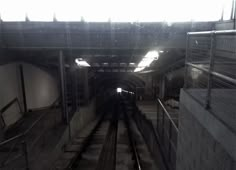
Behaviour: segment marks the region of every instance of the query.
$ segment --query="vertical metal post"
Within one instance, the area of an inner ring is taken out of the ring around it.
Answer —
[[[64,59],[63,53],[61,50],[59,53],[59,66],[60,78],[61,94],[61,99],[62,105],[61,103],[62,109],[62,120],[66,123],[68,123],[68,118],[67,105],[66,94],[65,79],[65,74]]]
[[[169,121],[169,140],[168,153],[168,157],[170,161],[171,159],[171,146],[172,132],[172,125],[170,119]]]
[[[71,86],[70,89],[71,87],[70,91],[72,102],[72,111],[75,112],[76,110],[76,89],[75,91],[76,87],[76,82],[75,71],[76,71],[75,69],[74,62],[72,57],[70,57],[70,66],[69,73],[71,78],[70,79]]]
[[[188,67],[187,65],[189,53],[189,36],[190,36],[187,32],[186,45],[186,50],[185,63],[185,67],[184,82],[184,89],[188,88],[187,87],[187,81]]]
[[[26,95],[25,90],[24,75],[23,68],[22,64],[19,65],[20,75],[21,86],[22,92],[23,102],[24,110],[25,114],[27,111],[27,106]]]
[[[164,124],[165,120],[164,115],[165,117],[164,111],[162,111],[162,139],[164,143],[164,130],[165,132],[164,127],[165,129],[164,125],[165,127],[165,122]]]
[[[28,157],[29,159],[28,154],[27,144],[25,140],[22,142],[23,153],[25,158],[26,170],[29,170],[29,160]]]
[[[231,13],[230,19],[233,20],[234,18],[234,9],[235,3],[234,5],[235,1],[236,0],[232,0]]]
[[[75,86],[75,90],[74,88],[75,92],[74,91],[75,95],[75,111],[79,110],[78,109],[78,101],[79,103],[78,98],[78,94],[79,96],[78,92],[78,88],[79,90],[78,85],[78,76],[77,71],[76,69],[74,73],[74,77],[75,81],[74,79]]]
[[[159,105],[159,101],[157,99],[157,125],[156,129],[158,133],[159,121],[159,117],[160,119],[159,113],[160,109]]]
[[[215,35],[216,37],[214,30],[211,34],[211,40],[210,55],[209,67],[208,78],[207,96],[206,97],[206,104],[205,108],[208,109],[210,108],[211,100],[211,96],[212,80],[212,73],[214,65],[214,60],[215,44]]]
[[[234,21],[234,29],[236,29],[236,1],[234,0],[234,19],[233,17]]]

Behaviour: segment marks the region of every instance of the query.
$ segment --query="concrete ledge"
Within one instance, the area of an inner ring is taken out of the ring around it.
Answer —
[[[70,121],[71,129],[71,137],[72,139],[84,128],[88,125],[90,124],[88,123],[93,121],[96,117],[95,109],[96,105],[95,99],[94,99],[87,105],[80,108],[79,112],[76,112]],[[50,160],[46,161],[48,162],[45,166],[38,168],[41,169],[50,169],[53,165],[58,157],[63,151],[63,146],[67,143],[69,142],[69,127],[67,126],[64,130],[62,135],[60,139],[53,150],[48,157]]]
[[[218,143],[220,143],[227,153],[232,157],[235,162],[236,158],[236,134],[232,131],[220,121],[210,112],[207,110],[190,96],[188,93],[183,90],[181,90],[181,94],[180,99],[181,103],[184,103],[184,105],[188,110],[199,122],[213,137]]]

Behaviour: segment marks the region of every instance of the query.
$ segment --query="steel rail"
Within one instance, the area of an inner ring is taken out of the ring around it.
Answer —
[[[116,164],[116,143],[117,137],[118,121],[116,117],[118,115],[114,114],[117,112],[113,112],[113,116],[111,121],[110,124],[105,140],[101,153],[100,153],[98,162],[100,162],[97,165],[96,170],[115,170]]]
[[[90,141],[91,141],[93,136],[96,132],[100,126],[103,120],[104,116],[104,113],[103,115],[96,125],[94,127],[90,133],[84,140],[81,145],[82,146],[80,150],[78,151],[76,155],[70,162],[69,167],[68,165],[67,169],[76,169],[78,166],[78,162],[81,157],[83,152],[86,150],[89,145]]]
[[[141,162],[139,154],[136,147],[135,142],[133,138],[133,137],[130,125],[130,121],[126,111],[126,107],[124,110],[124,116],[125,120],[124,121],[127,129],[129,141],[130,141],[131,149],[134,157],[135,165],[136,170],[142,170]]]

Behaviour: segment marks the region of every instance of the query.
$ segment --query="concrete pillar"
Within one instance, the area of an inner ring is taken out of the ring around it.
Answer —
[[[68,113],[67,104],[66,93],[67,95],[66,90],[66,83],[65,79],[66,79],[64,63],[64,58],[63,53],[61,50],[59,53],[59,67],[60,79],[61,95],[61,105],[62,115],[62,119],[66,124],[68,121]]]

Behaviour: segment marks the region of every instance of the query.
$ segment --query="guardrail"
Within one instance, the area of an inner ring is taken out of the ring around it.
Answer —
[[[157,132],[159,139],[160,142],[163,149],[164,155],[166,160],[170,166],[170,169],[175,169],[176,165],[176,161],[177,145],[178,132],[179,132],[178,128],[176,124],[173,120],[169,113],[160,99],[157,99]]]
[[[229,103],[225,105],[235,106],[236,102],[230,101],[229,96],[236,91],[236,45],[236,30],[227,30],[223,31],[216,31],[196,32],[192,32],[188,33],[187,37],[186,48],[186,59],[185,63],[186,67],[185,78],[185,83],[184,88],[196,99],[208,109],[214,108],[217,104],[224,104],[228,102]]]
[[[136,107],[134,102],[134,105],[133,116],[137,126],[142,135],[144,140],[145,140],[147,146],[155,161],[161,169],[165,170],[165,169],[169,170],[167,161],[166,160],[164,156],[164,152],[161,150],[161,146],[159,142],[158,137],[156,133],[156,131],[151,121],[147,119],[143,113]]]
[[[23,132],[15,136],[0,143],[0,154],[2,149],[3,151],[5,146],[6,149],[4,149],[9,151],[2,158],[2,159],[0,163],[0,169],[6,167],[7,165],[8,167],[11,162],[15,161],[20,158],[23,158],[25,162],[25,169],[28,170],[30,169],[29,164],[29,153],[34,147],[38,140],[44,135],[44,132],[41,128],[42,133],[41,134],[36,136],[34,140],[30,139],[32,141],[30,145],[28,142],[29,138],[28,140],[27,138],[29,134],[32,130],[34,128],[42,122],[41,126],[44,126],[45,122],[43,121],[42,121],[45,116],[49,114],[49,112],[45,112],[45,113],[41,115],[32,123],[30,127],[29,127]],[[55,108],[59,100],[59,98],[54,101],[53,104],[48,108],[51,109]],[[20,152],[17,154],[13,152],[15,152]]]

